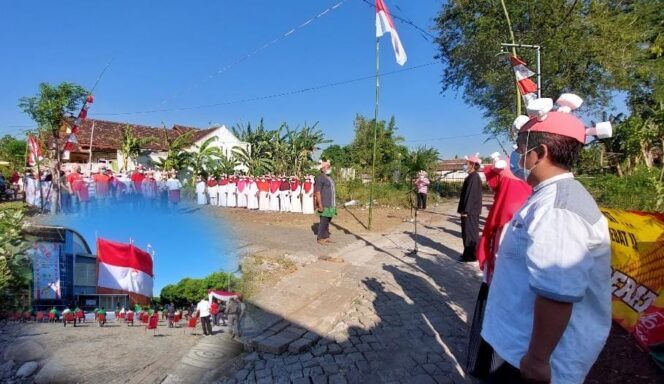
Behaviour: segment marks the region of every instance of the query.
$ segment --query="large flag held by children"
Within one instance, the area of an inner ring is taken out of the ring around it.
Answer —
[[[392,18],[383,0],[376,0],[376,35],[378,39],[386,33],[390,33],[393,48],[396,58],[397,63],[403,66],[407,60],[407,56],[396,29]]]
[[[98,280],[98,290],[106,288],[114,291],[112,292],[122,292],[129,293],[151,298],[153,293],[153,261],[151,255],[131,244],[121,243],[105,240],[100,238],[97,242],[98,263],[99,267]]]

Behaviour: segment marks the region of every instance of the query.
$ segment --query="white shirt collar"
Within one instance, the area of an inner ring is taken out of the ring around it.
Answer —
[[[561,180],[565,179],[574,178],[574,176],[571,172],[567,172],[550,178],[539,183],[537,186],[533,187],[533,193],[534,193],[540,190],[545,187],[553,184]]]

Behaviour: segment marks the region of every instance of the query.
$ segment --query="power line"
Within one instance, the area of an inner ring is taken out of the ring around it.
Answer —
[[[463,135],[453,136],[434,138],[423,139],[413,140],[403,141],[406,143],[422,142],[437,141],[442,141],[456,139],[474,137],[491,135],[488,133],[477,133],[475,134]]]
[[[140,111],[109,113],[94,113],[95,116],[114,116],[129,115],[146,114],[163,112],[184,111],[189,110],[210,108],[235,104],[240,104],[259,101],[293,95],[349,84],[376,78],[376,74],[362,77],[314,86],[291,91],[287,91],[269,95],[235,100],[216,103],[202,105],[173,108],[166,108]],[[431,62],[429,63],[387,72],[381,75],[383,77],[427,67],[439,63],[437,62]]]
[[[300,30],[329,13],[335,10],[349,0],[342,0],[334,5],[329,7],[316,15],[312,17],[295,27],[291,28],[286,32],[274,39],[253,50],[253,51],[238,58],[234,61],[211,74],[207,78],[192,85],[184,91],[175,94],[163,100],[159,105],[163,105],[171,100],[176,98],[181,95],[187,93],[196,88],[203,83],[208,81],[226,72],[235,66],[247,60],[253,56],[286,38],[293,35]]]

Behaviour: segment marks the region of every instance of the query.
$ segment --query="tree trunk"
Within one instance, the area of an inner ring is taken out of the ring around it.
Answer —
[[[641,151],[643,155],[645,164],[646,164],[647,168],[651,169],[653,165],[652,152],[647,149],[645,143],[641,143]]]

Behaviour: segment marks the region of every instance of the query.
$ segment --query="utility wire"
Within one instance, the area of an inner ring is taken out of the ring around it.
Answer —
[[[315,86],[263,96],[235,100],[215,103],[202,105],[172,108],[166,108],[140,111],[109,113],[94,113],[95,116],[114,116],[131,115],[146,114],[164,112],[183,111],[210,108],[229,105],[253,102],[310,92],[328,88],[340,86],[376,78],[376,74],[362,77]],[[414,70],[438,64],[437,61],[406,68],[384,73],[381,76],[383,77]]]
[[[206,82],[226,72],[235,66],[249,59],[264,50],[294,34],[313,22],[338,8],[349,0],[342,0],[334,5],[329,7],[316,15],[308,19],[299,25],[290,29],[286,32],[274,39],[268,42],[248,53],[238,58],[234,61],[211,74],[205,79],[195,83],[185,90],[175,94],[163,100],[160,104],[163,105],[175,98],[191,91]]]

